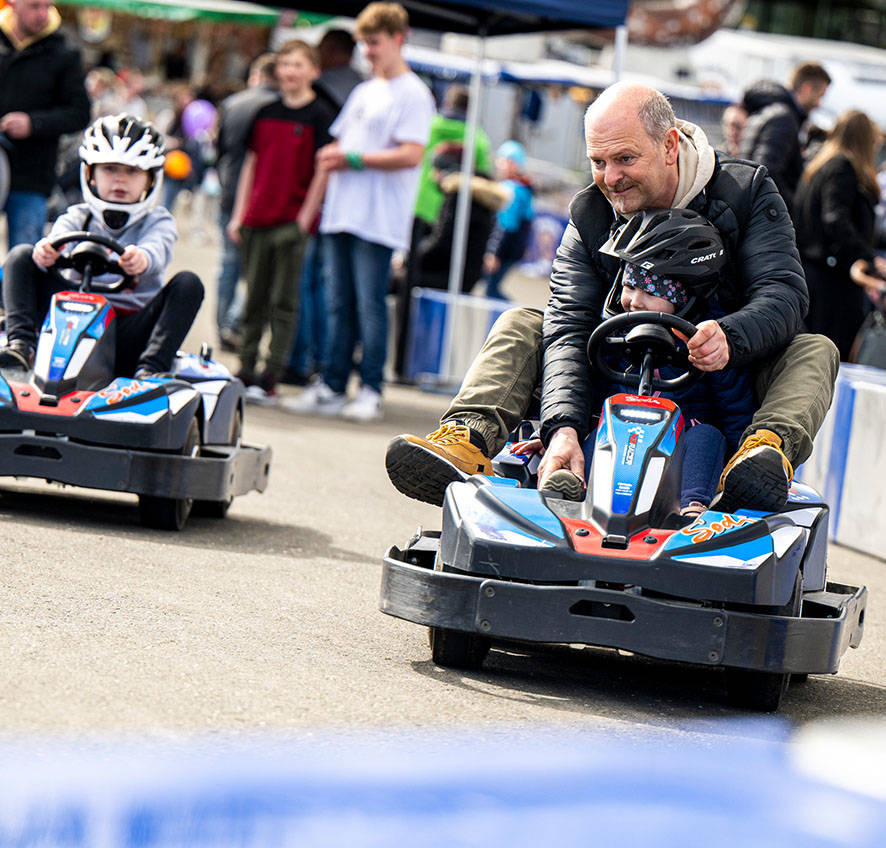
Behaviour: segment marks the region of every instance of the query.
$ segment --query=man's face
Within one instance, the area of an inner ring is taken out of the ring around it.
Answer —
[[[50,0],[14,0],[11,4],[19,35],[25,37],[31,37],[38,34],[45,29],[49,21],[49,11],[53,4]]]
[[[592,164],[593,180],[618,213],[624,215],[651,208],[669,208],[673,202],[678,180],[677,166],[678,136],[676,129],[669,130],[663,141],[655,141],[647,133],[633,107],[618,109],[613,105],[591,119],[587,129],[587,155]]]
[[[403,42],[403,34],[389,34],[385,32],[369,33],[364,36],[361,42],[365,56],[371,67],[374,74],[382,74],[397,62]]]
[[[808,113],[818,107],[827,90],[828,86],[826,83],[807,81],[801,84],[795,95],[796,102],[804,112]]]

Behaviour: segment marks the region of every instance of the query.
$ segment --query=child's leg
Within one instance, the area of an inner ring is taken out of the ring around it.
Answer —
[[[273,268],[271,272],[270,308],[269,312],[271,336],[265,373],[275,380],[279,378],[284,368],[298,319],[300,292],[301,268],[307,237],[296,224],[276,228],[272,237],[273,248]]]
[[[684,433],[685,449],[682,472],[681,498],[680,503],[682,509],[694,501],[708,507],[714,495],[724,462],[725,439],[718,429],[708,424],[696,423]]]
[[[72,286],[54,271],[41,269],[32,260],[32,245],[21,244],[11,249],[3,265],[3,301],[5,305],[7,335],[10,342],[14,340],[23,342],[32,349],[36,346],[37,334],[45,316],[52,294]]]
[[[243,228],[243,268],[247,291],[241,323],[242,346],[240,355],[241,371],[250,374],[254,372],[262,336],[269,316],[273,258],[269,232]]]
[[[118,375],[130,375],[141,369],[150,373],[170,372],[176,354],[188,333],[202,302],[204,290],[198,275],[185,271],[176,274],[158,294],[141,310],[131,315],[120,317],[117,329],[117,345],[116,366]]]

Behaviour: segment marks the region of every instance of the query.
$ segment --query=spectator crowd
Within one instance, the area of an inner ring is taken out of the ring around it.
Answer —
[[[280,402],[287,411],[370,421],[381,418],[384,369],[392,334],[394,371],[405,376],[412,290],[419,287],[447,289],[465,152],[468,90],[451,84],[436,109],[432,93],[402,58],[410,21],[399,3],[371,2],[356,19],[355,32],[371,71],[365,80],[352,66],[355,38],[344,29],[329,29],[316,47],[297,38],[254,60],[244,88],[223,98],[178,80],[158,88],[138,69],[98,67],[83,75],[78,54],[60,35],[58,13],[47,0],[14,0],[0,14],[0,143],[9,161],[10,185],[4,204],[10,246],[38,243],[52,214],[79,201],[79,134],[91,120],[124,113],[150,121],[163,134],[167,152],[161,205],[172,212],[182,192],[216,195],[223,256],[216,286],[216,321],[221,348],[239,355],[239,375],[255,402],[276,403],[280,382],[306,387]],[[861,110],[844,111],[827,134],[808,123],[826,91],[831,80],[823,66],[810,61],[797,67],[785,86],[771,79],[756,83],[722,113],[723,154],[765,165],[788,208],[809,293],[806,329],[829,337],[848,361],[867,316],[881,308],[886,262],[878,253],[878,158],[882,130]],[[502,281],[526,251],[534,210],[534,188],[523,145],[511,139],[494,151],[484,131],[477,129],[468,181],[469,215],[461,290],[503,299]],[[395,333],[389,334],[388,295],[393,293]]]

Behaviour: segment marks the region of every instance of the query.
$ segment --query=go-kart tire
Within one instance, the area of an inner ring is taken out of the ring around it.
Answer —
[[[153,529],[180,531],[184,526],[191,512],[193,504],[193,498],[168,498],[144,495],[139,495],[139,508],[141,525]],[[182,455],[196,456],[199,452],[200,444],[200,433],[198,421],[195,417],[190,423],[185,442],[181,451]]]
[[[220,501],[198,500],[194,501],[191,514],[201,517],[220,519],[225,518],[233,501],[233,495],[225,500]],[[242,410],[238,409],[233,418],[229,440],[229,444],[236,447],[240,444],[242,433]]]
[[[779,709],[783,697],[788,688],[791,677],[791,673],[777,673],[730,667],[725,667],[725,683],[728,702],[733,706],[745,709],[766,712],[773,712]],[[802,575],[798,572],[791,598],[784,606],[775,608],[772,614],[779,615],[796,616],[800,614],[802,595]]]
[[[491,644],[489,639],[470,633],[443,628],[429,627],[429,638],[433,662],[437,665],[449,668],[472,671],[480,669],[490,649]]]

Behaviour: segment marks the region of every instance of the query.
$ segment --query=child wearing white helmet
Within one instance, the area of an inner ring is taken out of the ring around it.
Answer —
[[[0,350],[0,367],[30,367],[41,322],[53,294],[71,287],[72,280],[53,268],[60,254],[50,243],[69,232],[86,231],[108,236],[126,247],[118,261],[123,271],[135,277],[135,287],[106,295],[117,313],[116,373],[142,377],[168,372],[202,302],[203,286],[196,274],[181,271],[165,284],[165,274],[177,236],[175,222],[167,209],[155,205],[162,185],[165,147],[161,136],[149,122],[127,114],[99,117],[84,133],[79,152],[81,163],[81,186],[85,202],[72,205],[54,223],[48,236],[33,246],[20,244],[10,252],[4,264],[3,293],[6,308],[7,346]]]

